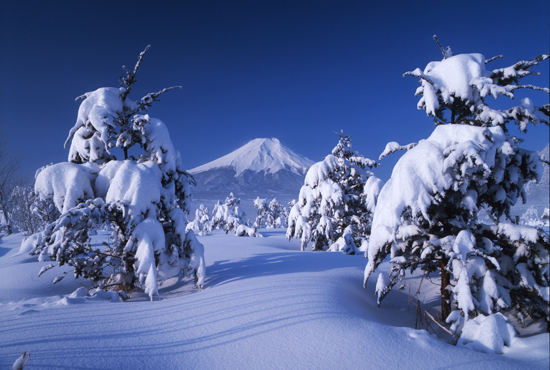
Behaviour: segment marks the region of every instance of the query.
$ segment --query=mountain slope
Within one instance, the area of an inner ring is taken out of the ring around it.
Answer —
[[[253,140],[236,150],[222,157],[188,171],[193,175],[214,169],[228,167],[233,168],[236,172],[235,176],[237,177],[247,170],[255,172],[275,173],[281,170],[286,170],[299,175],[304,176],[308,169],[314,162],[281,144],[279,140],[275,138],[259,138]]]
[[[263,197],[278,197],[283,201],[298,197],[299,190],[303,183],[306,172],[314,162],[283,145],[277,138],[261,138],[253,140],[236,150],[220,158],[188,171],[196,178],[197,185],[193,191],[195,199],[224,199],[231,191],[240,198],[252,199],[258,196]]]

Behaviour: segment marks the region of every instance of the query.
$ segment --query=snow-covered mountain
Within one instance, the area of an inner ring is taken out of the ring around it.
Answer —
[[[306,172],[314,162],[306,157],[295,152],[282,144],[275,138],[257,138],[236,150],[220,158],[188,171],[196,178],[197,185],[193,190],[194,199],[219,199],[223,201],[230,191],[242,199],[252,199],[258,196],[265,198],[278,197],[282,202],[298,197],[300,188],[303,184]]]

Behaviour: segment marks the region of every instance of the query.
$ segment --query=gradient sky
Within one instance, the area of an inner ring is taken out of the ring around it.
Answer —
[[[22,168],[32,176],[38,167],[67,160],[68,151],[62,146],[76,119],[79,104],[76,97],[100,87],[117,86],[122,64],[133,68],[139,53],[149,44],[153,45],[146,56],[130,98],[137,100],[147,93],[180,84],[184,89],[169,92],[148,112],[166,123],[186,168],[190,169],[215,159],[258,137],[275,137],[288,147],[316,161],[328,154],[338,141],[333,131],[343,130],[352,137],[355,150],[370,158],[377,158],[389,140],[405,144],[428,137],[434,128],[432,119],[416,109],[418,98],[413,96],[418,85],[416,79],[401,74],[443,57],[432,37],[436,33],[444,46],[450,45],[455,54],[478,52],[490,57],[503,53],[504,59],[492,63],[491,68],[504,67],[549,51],[550,4],[549,0],[495,1],[288,1],[151,1],[52,1],[0,0],[0,128],[3,135],[9,134],[12,149],[21,155]],[[549,141],[548,126],[530,128],[523,147],[541,150]],[[547,60],[537,68],[543,75],[527,82],[549,87],[549,64]],[[386,181],[397,157],[382,160],[382,166],[374,172]],[[548,95],[540,92],[528,92],[537,105],[548,102]]]

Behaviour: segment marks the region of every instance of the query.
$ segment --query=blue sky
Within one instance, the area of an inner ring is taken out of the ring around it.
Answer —
[[[42,165],[66,161],[69,151],[62,146],[70,129],[75,124],[79,103],[73,100],[83,93],[107,86],[117,86],[122,64],[132,68],[140,51],[151,45],[138,76],[139,81],[130,97],[135,99],[168,86],[181,85],[184,89],[169,92],[150,110],[150,114],[166,122],[186,168],[192,168],[217,158],[258,137],[275,137],[288,147],[316,161],[327,155],[338,141],[333,131],[343,130],[352,137],[355,150],[368,157],[377,158],[389,140],[404,144],[426,138],[433,129],[433,121],[416,108],[416,79],[401,74],[441,58],[441,52],[431,37],[436,33],[444,46],[450,45],[455,53],[481,52],[488,58],[502,53],[506,59],[492,63],[494,69],[549,51],[550,4],[547,0],[501,1],[289,1],[160,1],[154,4],[150,1],[0,1],[0,105],[0,127],[3,134],[9,134],[11,147],[22,156],[22,168],[32,175]],[[549,142],[548,127],[531,127],[525,138],[525,148],[540,150]],[[547,61],[537,68],[543,75],[528,82],[548,87],[549,66]],[[377,176],[387,180],[397,157],[383,160]],[[548,101],[548,94],[529,92],[538,105]]]

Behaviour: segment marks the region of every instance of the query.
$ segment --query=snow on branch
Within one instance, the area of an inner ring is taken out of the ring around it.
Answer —
[[[487,64],[497,59],[502,59],[504,58],[503,55],[498,55],[496,56],[495,56],[485,61],[485,64]]]
[[[531,75],[540,75],[540,73],[530,69],[543,61],[548,59],[550,55],[549,53],[546,54],[541,54],[530,60],[524,61],[526,60],[520,61],[511,66],[503,68],[493,70],[490,76],[496,83],[502,86],[513,84],[519,84],[519,80],[524,77]]]
[[[409,150],[413,148],[418,144],[416,143],[411,143],[403,146],[396,142],[391,142],[387,143],[385,148],[383,152],[379,155],[379,160],[382,160],[383,158],[400,150]]]
[[[156,101],[160,101],[158,97],[168,91],[175,89],[182,89],[182,86],[172,86],[172,87],[161,89],[163,90],[153,93],[149,93],[145,96],[137,103],[138,107],[138,111],[142,111],[143,110],[147,111],[149,107],[151,107],[153,102]]]

